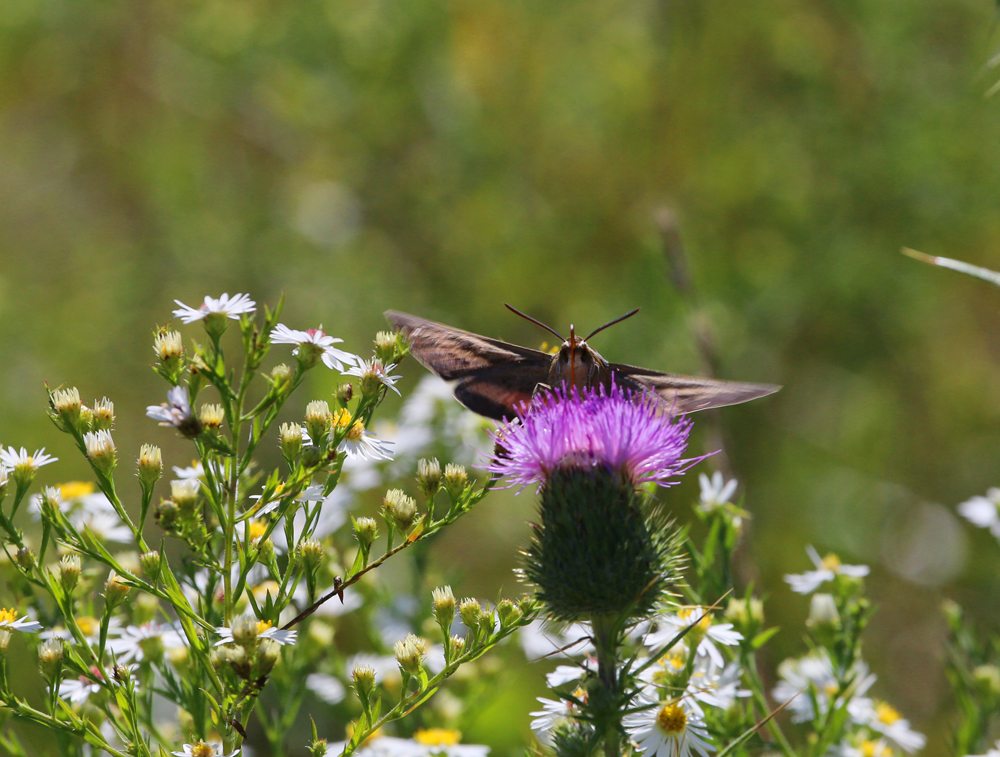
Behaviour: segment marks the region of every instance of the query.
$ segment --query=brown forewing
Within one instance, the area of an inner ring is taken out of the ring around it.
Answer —
[[[771,394],[781,388],[776,385],[729,381],[665,373],[623,364],[610,363],[610,367],[619,385],[638,391],[652,389],[669,404],[675,413],[686,413],[741,403]]]

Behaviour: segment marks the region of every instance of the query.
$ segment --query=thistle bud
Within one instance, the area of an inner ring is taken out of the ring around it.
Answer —
[[[77,554],[67,554],[60,560],[58,571],[60,584],[68,594],[72,593],[78,581],[80,574],[82,565],[80,556]]]
[[[257,651],[257,666],[259,675],[268,675],[280,658],[280,645],[276,642],[270,639],[263,639]]]
[[[419,459],[417,467],[417,474],[416,478],[419,488],[428,500],[431,500],[441,488],[441,481],[442,475],[440,463],[437,459]]]
[[[396,643],[394,647],[395,657],[400,668],[405,673],[411,675],[419,675],[422,669],[422,663],[424,655],[424,645],[422,640],[412,634],[408,634],[404,639]]]
[[[51,681],[57,676],[62,664],[64,652],[62,639],[56,638],[51,638],[39,644],[38,651],[38,663],[42,673],[45,678]]]
[[[332,418],[328,403],[320,399],[307,404],[305,415],[305,422],[307,431],[313,442],[320,445],[324,444],[332,425]]]
[[[163,469],[161,449],[155,445],[143,444],[140,449],[140,453],[137,461],[138,477],[142,488],[146,491],[150,490],[161,477]]]
[[[354,530],[355,536],[363,550],[367,551],[378,536],[377,524],[374,518],[363,516],[354,519]]]
[[[79,430],[81,426],[81,420],[82,404],[78,390],[74,387],[66,389],[53,391],[50,396],[50,401],[55,414],[59,421],[58,425],[61,430],[68,431]]]
[[[201,406],[198,413],[199,420],[207,432],[214,434],[218,433],[225,419],[224,409],[221,404],[209,403]]]
[[[389,489],[383,500],[384,505],[383,513],[402,533],[408,533],[417,517],[417,508],[415,500],[407,495],[400,489]]]
[[[302,449],[303,441],[302,430],[301,426],[295,423],[283,423],[279,429],[279,444],[281,452],[286,461],[291,465]]]
[[[114,424],[115,420],[114,405],[112,401],[104,396],[102,399],[94,403],[90,425],[94,431],[110,431]]]
[[[31,549],[27,547],[20,547],[15,555],[15,559],[18,565],[25,571],[29,573],[34,570],[36,563],[35,557]]]
[[[375,672],[374,668],[368,665],[361,664],[353,667],[352,676],[355,691],[365,707],[370,702],[375,690]]]
[[[107,607],[113,609],[123,602],[128,595],[130,587],[124,583],[113,569],[104,585],[104,596]]]
[[[502,628],[506,628],[521,618],[522,614],[520,609],[509,599],[500,599],[497,605],[497,612]]]
[[[105,475],[109,475],[116,465],[116,448],[110,432],[105,430],[85,433],[83,438],[88,458],[95,469]]]
[[[445,586],[432,590],[433,613],[437,622],[442,629],[446,639],[455,615],[456,603],[452,590],[450,586]]]
[[[458,464],[450,463],[445,466],[444,475],[444,488],[448,494],[452,501],[458,501],[467,487],[468,479],[466,468]]]
[[[157,551],[150,550],[142,554],[140,558],[140,563],[143,574],[152,581],[156,581],[159,577],[162,566],[162,555]]]
[[[335,398],[338,405],[342,408],[346,408],[348,404],[353,398],[353,385],[350,383],[345,383],[338,386],[335,392]]]
[[[459,604],[459,613],[463,623],[466,627],[473,630],[477,628],[483,611],[479,601],[473,598],[464,598]]]
[[[380,331],[376,335],[374,340],[375,352],[376,357],[385,364],[394,363],[397,350],[397,338],[395,333],[390,332]]]

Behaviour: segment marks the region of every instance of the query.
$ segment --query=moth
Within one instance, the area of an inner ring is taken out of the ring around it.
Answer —
[[[539,388],[567,385],[578,389],[604,387],[609,388],[613,380],[620,387],[637,392],[654,391],[674,413],[686,413],[741,403],[774,393],[781,387],[775,385],[726,381],[673,374],[607,361],[588,344],[588,340],[608,327],[634,315],[638,308],[601,326],[581,340],[571,324],[568,340],[546,325],[506,304],[508,309],[555,335],[563,343],[554,354],[501,341],[397,311],[385,311],[386,320],[410,340],[412,355],[428,370],[452,384],[456,399],[473,412],[495,420],[512,420],[521,404],[528,403]]]

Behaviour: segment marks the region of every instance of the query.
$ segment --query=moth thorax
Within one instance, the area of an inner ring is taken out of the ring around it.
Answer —
[[[553,386],[564,385],[575,387],[579,390],[595,385],[598,367],[598,361],[592,349],[583,340],[577,339],[573,341],[568,340],[563,343],[553,360],[550,369],[549,383]]]

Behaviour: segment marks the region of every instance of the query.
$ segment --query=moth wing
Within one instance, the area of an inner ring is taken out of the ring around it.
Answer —
[[[781,387],[777,385],[729,381],[664,373],[628,365],[611,363],[610,367],[615,376],[615,380],[622,386],[636,391],[653,390],[667,403],[675,413],[686,413],[738,404],[762,397],[778,391]]]
[[[520,364],[516,365],[501,365],[481,371],[458,381],[454,388],[455,397],[467,408],[483,416],[497,420],[509,420],[516,416],[515,411],[525,404],[530,403],[537,384],[546,382],[548,375],[548,366]]]
[[[508,419],[514,417],[516,406],[530,400],[537,384],[547,381],[552,356],[547,353],[493,339],[397,311],[387,311],[385,315],[389,323],[406,335],[411,343],[410,353],[426,368],[446,381],[453,382],[456,399],[471,410],[492,419]]]

